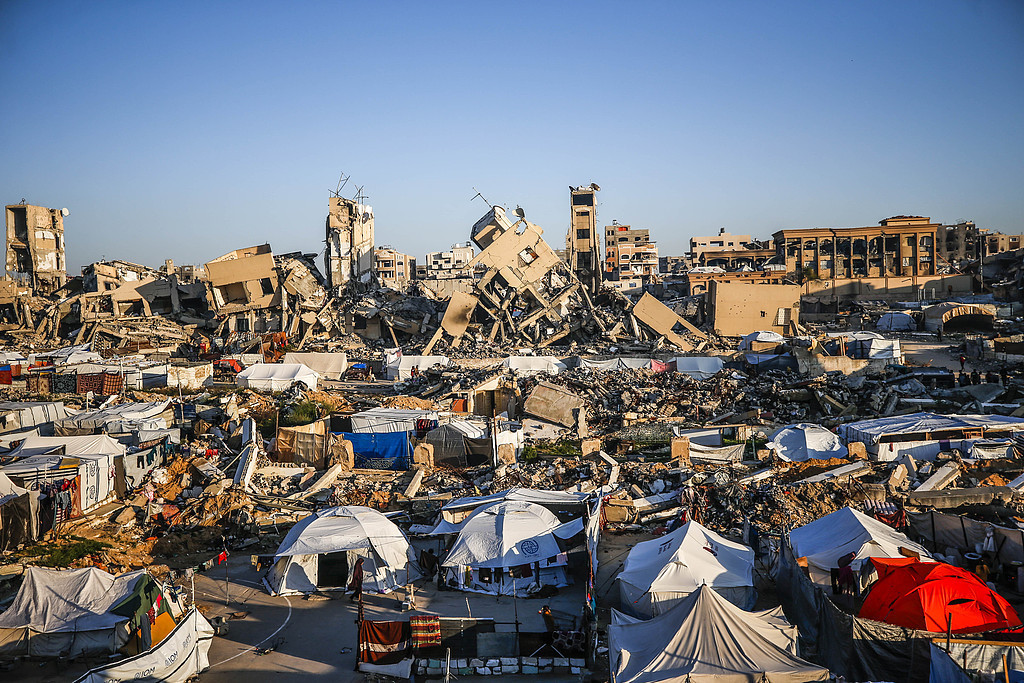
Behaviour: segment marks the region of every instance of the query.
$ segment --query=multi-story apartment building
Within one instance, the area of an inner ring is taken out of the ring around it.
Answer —
[[[474,250],[471,242],[455,244],[447,251],[427,253],[423,269],[418,269],[416,273],[423,272],[423,279],[446,279],[472,277],[473,271],[469,264],[474,256]]]
[[[403,289],[416,276],[416,263],[415,258],[397,251],[392,246],[384,245],[376,248],[374,254],[374,269],[381,282],[386,286],[396,289]]]
[[[601,188],[593,183],[588,186],[570,187],[570,225],[566,240],[565,262],[576,276],[592,294],[596,294],[603,278],[600,262],[600,238],[596,226],[596,193]]]
[[[689,244],[689,252],[687,256],[691,258],[694,265],[699,265],[701,254],[706,251],[727,251],[744,249],[745,245],[754,241],[750,235],[734,235],[726,232],[725,228],[721,228],[718,235],[712,236],[703,236],[691,237]]]
[[[802,282],[812,279],[876,278],[903,276],[935,275],[936,271],[936,231],[939,226],[926,217],[914,216],[895,216],[881,221],[877,227],[788,229],[776,232],[773,236],[776,250],[776,262],[785,264],[787,276]]]

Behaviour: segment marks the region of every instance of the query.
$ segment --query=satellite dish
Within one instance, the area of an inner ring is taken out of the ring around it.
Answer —
[[[595,191],[600,191],[600,189],[599,185],[595,183],[590,183],[590,188]]]
[[[525,211],[520,207],[518,205],[514,213],[518,218],[523,219],[525,218]]]
[[[60,208],[60,212],[62,216],[67,217],[70,213],[69,209],[65,208]]]

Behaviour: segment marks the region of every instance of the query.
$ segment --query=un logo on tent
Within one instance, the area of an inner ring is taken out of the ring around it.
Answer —
[[[526,539],[520,543],[520,548],[524,554],[529,555],[534,555],[538,553],[539,549],[539,545],[537,541],[532,539]]]

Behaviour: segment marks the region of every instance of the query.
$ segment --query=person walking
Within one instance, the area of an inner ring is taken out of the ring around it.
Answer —
[[[351,578],[347,588],[352,591],[350,598],[350,602],[361,601],[361,597],[363,585],[363,566],[364,558],[360,557],[357,561],[353,568]]]
[[[965,369],[966,357],[964,354],[960,354],[959,359],[960,364],[961,368],[961,372],[964,372]]]

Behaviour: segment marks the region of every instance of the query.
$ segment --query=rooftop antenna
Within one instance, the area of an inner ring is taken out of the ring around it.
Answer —
[[[482,195],[483,194],[474,187],[472,189],[477,193],[472,197],[470,201],[474,200],[478,197],[482,199],[489,206],[494,206]]]
[[[351,176],[346,176],[343,171],[340,175],[337,187],[333,192],[333,196],[340,197],[340,193],[349,180]]]

